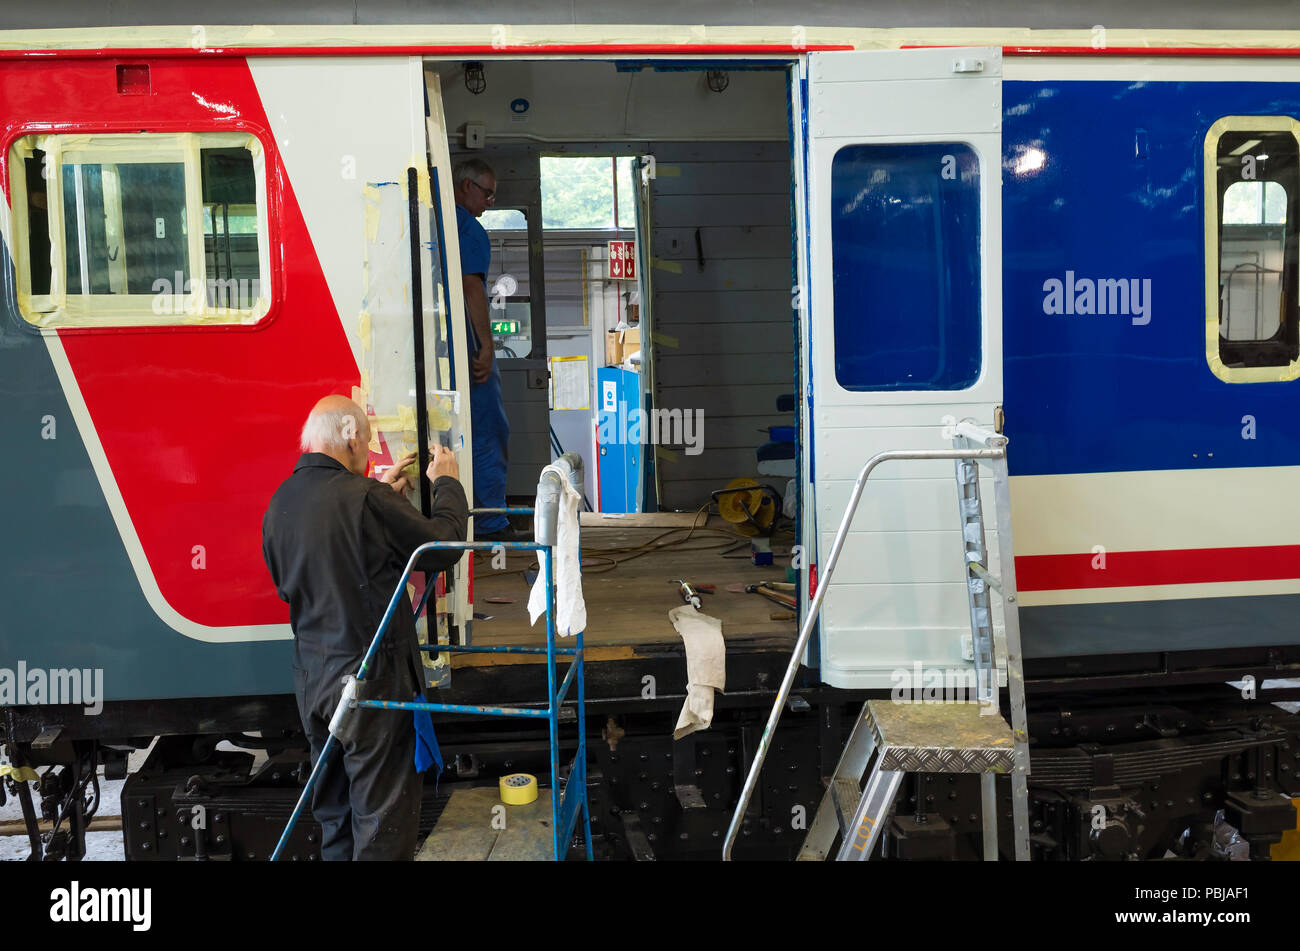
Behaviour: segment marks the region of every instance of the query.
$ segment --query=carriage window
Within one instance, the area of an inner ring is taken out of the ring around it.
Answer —
[[[1206,157],[1214,163],[1207,171],[1207,260],[1211,264],[1207,290],[1207,359],[1216,375],[1229,382],[1279,381],[1300,377],[1300,312],[1298,308],[1297,229],[1300,195],[1300,124],[1286,117],[1227,117],[1214,124],[1207,138]]]
[[[266,314],[268,304],[269,243],[266,239],[265,188],[261,146],[254,137],[239,132],[123,135],[58,135],[23,138],[14,144],[15,194],[26,192],[27,202],[15,203],[15,233],[28,236],[16,243],[20,256],[20,308],[27,321],[44,328],[75,327],[160,326],[193,323],[254,323]]]
[[[847,146],[834,155],[831,176],[831,200],[835,367],[837,382],[847,390],[957,390],[973,386],[981,371],[980,185],[978,156],[967,144],[927,143]]]

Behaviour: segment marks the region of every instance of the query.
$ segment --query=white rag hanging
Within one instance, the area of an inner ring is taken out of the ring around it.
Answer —
[[[683,605],[669,611],[669,618],[684,641],[687,660],[687,696],[673,734],[675,740],[710,726],[713,714],[715,689],[725,691],[725,644],[722,634],[722,620],[700,612],[692,605]]]
[[[562,489],[559,502],[557,538],[554,550],[556,557],[554,568],[556,596],[556,629],[558,636],[569,636],[586,630],[587,618],[581,580],[579,514],[582,498],[565,473],[553,465],[549,465],[543,471],[553,471],[559,478]],[[531,624],[535,625],[538,618],[545,613],[547,602],[545,560],[548,556],[547,552],[539,551],[539,572],[531,591],[528,606]]]

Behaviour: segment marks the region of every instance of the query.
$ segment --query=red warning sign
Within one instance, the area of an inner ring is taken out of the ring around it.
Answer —
[[[635,241],[609,241],[608,246],[609,279],[620,280],[634,280],[636,276],[636,262]]]

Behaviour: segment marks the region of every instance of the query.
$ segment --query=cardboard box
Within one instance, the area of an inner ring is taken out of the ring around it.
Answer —
[[[641,348],[639,327],[633,327],[621,332],[620,358],[620,362],[625,362],[629,355],[640,350]]]
[[[641,349],[641,343],[639,327],[634,327],[621,331],[609,331],[606,335],[605,360],[608,366],[621,366],[629,355]]]

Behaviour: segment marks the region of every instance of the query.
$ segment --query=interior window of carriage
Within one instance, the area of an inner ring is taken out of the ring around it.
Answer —
[[[268,310],[269,250],[262,151],[254,136],[235,133],[31,136],[16,142],[11,155],[15,194],[26,193],[26,202],[15,202],[15,233],[26,237],[17,241],[20,309],[25,319],[41,328],[173,325],[189,323],[253,323]]]
[[[487,277],[488,283],[490,328],[500,356],[508,358],[526,357],[532,349],[532,304],[529,287],[529,252],[527,211],[523,208],[493,208],[485,211],[479,220],[490,236],[492,272]]]
[[[1218,302],[1210,302],[1209,315],[1218,318],[1207,338],[1207,355],[1216,374],[1232,383],[1289,379],[1300,375],[1300,270],[1297,266],[1297,224],[1300,220],[1300,125],[1287,118],[1230,117],[1220,129],[1213,147],[1212,212],[1216,243],[1209,255]]]

